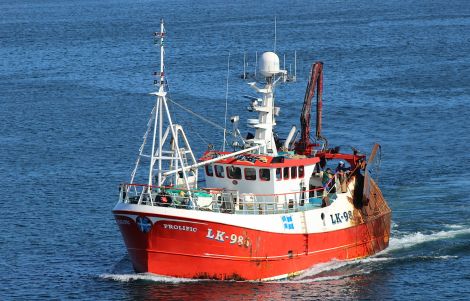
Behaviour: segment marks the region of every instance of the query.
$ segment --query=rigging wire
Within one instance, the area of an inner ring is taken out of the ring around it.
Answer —
[[[194,132],[203,142],[204,143],[209,146],[211,144],[199,134],[198,131],[194,131]]]
[[[228,100],[229,82],[230,62],[230,52],[228,53],[227,70],[226,84],[225,103],[225,107],[224,126],[223,145],[222,149],[225,151],[226,140],[226,136],[227,130],[226,131],[227,123],[227,118],[228,104]]]
[[[169,95],[170,91],[169,84],[168,80],[166,80],[167,91],[168,95],[167,99],[170,103],[179,107],[189,113],[197,117],[202,119],[207,122],[212,124],[213,123],[209,120],[208,120],[194,112],[177,103],[169,98],[170,94]],[[199,134],[198,131],[194,131],[194,132],[203,143],[209,146],[212,143],[210,143]],[[171,114],[174,116],[172,116],[175,120],[176,109],[174,112],[172,109]],[[214,123],[213,125],[217,126],[218,125]]]
[[[131,184],[133,183],[135,178],[140,161],[144,151],[145,146],[147,142],[148,135],[151,129],[152,122],[154,118],[154,113],[156,109],[156,104],[155,104],[152,109],[150,116],[151,116],[147,124],[147,128],[145,133],[143,136],[143,141],[139,149],[139,154],[136,160],[134,168],[131,174],[130,183]]]
[[[169,98],[166,99],[170,101],[170,102],[179,107],[179,108],[196,117],[220,130],[225,131],[224,127],[223,127],[208,119],[185,107],[182,105]],[[227,130],[226,133],[231,134],[232,134],[232,132]]]

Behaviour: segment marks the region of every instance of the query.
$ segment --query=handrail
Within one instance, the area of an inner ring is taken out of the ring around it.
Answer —
[[[143,188],[138,190],[127,193],[121,189],[120,197],[120,201],[124,203],[178,208],[188,210],[207,211],[231,214],[251,214],[260,215],[286,213],[310,210],[321,205],[313,205],[310,201],[309,191],[299,191],[271,196],[259,196],[247,194],[233,193],[233,191],[222,191],[215,193],[210,193],[211,197],[197,196],[192,203],[186,194],[181,195],[177,192],[171,192],[164,194],[157,192],[153,192]],[[323,198],[323,194],[315,197]],[[139,185],[138,186],[143,187],[146,185]]]
[[[155,206],[173,207],[182,209],[207,211],[236,214],[270,214],[285,213],[310,210],[321,205],[315,201],[311,202],[313,197],[322,200],[321,206],[330,205],[331,201],[324,201],[330,194],[333,187],[340,188],[335,185],[329,188],[329,184],[337,179],[337,173],[324,186],[306,190],[299,190],[287,192],[270,194],[240,193],[240,191],[221,188],[209,188],[194,190],[188,190],[184,187],[162,186],[135,183],[129,184],[121,184],[120,201],[125,203],[140,204]],[[159,188],[160,190],[147,189],[147,187],[155,188]],[[190,200],[189,193],[193,196],[194,200]],[[202,192],[202,195],[197,195],[197,192]],[[313,196],[311,192],[317,192]],[[165,197],[170,198],[167,202]]]
[[[323,187],[318,187],[320,188],[316,188],[308,190],[303,190],[287,192],[283,193],[271,194],[263,194],[245,193],[242,194],[249,194],[255,196],[276,196],[292,194],[301,193],[305,193],[309,192],[320,191],[326,189]]]
[[[320,188],[316,188],[308,190],[302,190],[286,192],[282,193],[270,194],[260,194],[245,192],[240,192],[240,194],[250,195],[257,196],[277,196],[293,194],[300,193],[305,193],[324,190],[326,188],[322,187],[318,187]],[[132,186],[143,187],[158,188],[168,190],[174,190],[189,191],[185,188],[169,186],[160,186],[144,184],[140,184],[134,183],[130,184],[126,183],[123,183],[122,186]],[[217,190],[223,192],[237,192],[238,190],[229,189],[214,187],[206,187],[208,188],[203,188],[195,190],[190,190],[190,192],[207,192],[211,190]]]
[[[169,189],[175,190],[188,191],[187,188],[178,187],[174,186],[163,186],[153,185],[134,183],[121,183],[120,186],[126,187],[130,187],[134,186],[137,187],[141,187],[156,188],[168,190]],[[190,192],[202,192],[207,190],[205,189],[220,189],[218,188],[202,188],[200,189],[195,189],[189,190]],[[224,191],[228,191],[230,190],[226,190]]]

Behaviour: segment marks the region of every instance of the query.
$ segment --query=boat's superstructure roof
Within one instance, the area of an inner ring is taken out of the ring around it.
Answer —
[[[222,164],[239,165],[246,166],[269,167],[285,167],[289,166],[310,165],[317,164],[321,159],[317,157],[297,157],[299,156],[289,157],[287,156],[277,157],[261,154],[242,154],[237,156],[224,159],[217,161],[217,164]],[[223,155],[230,154],[230,152],[212,151],[208,151],[198,160],[202,162],[209,160],[217,157]]]

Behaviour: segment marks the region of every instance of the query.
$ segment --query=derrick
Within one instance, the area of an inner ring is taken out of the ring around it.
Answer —
[[[310,138],[310,124],[312,100],[315,95],[316,90],[316,131],[315,136],[316,140],[327,140],[321,136],[322,116],[322,100],[323,78],[323,62],[315,62],[312,66],[311,71],[311,75],[307,85],[302,111],[300,116],[301,132],[300,140],[296,144],[295,149],[297,154],[310,155],[312,150],[315,145]]]

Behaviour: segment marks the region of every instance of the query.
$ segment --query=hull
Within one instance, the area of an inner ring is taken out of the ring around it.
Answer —
[[[384,249],[388,246],[389,232],[384,230],[377,236],[371,235],[370,229],[378,229],[384,224],[390,224],[390,213],[368,223],[355,226],[346,229],[324,233],[304,235],[275,234],[243,229],[220,224],[205,224],[203,229],[197,228],[196,235],[191,236],[181,233],[170,236],[165,235],[164,228],[166,217],[161,217],[162,221],[156,224],[157,231],[153,232],[147,237],[142,237],[136,226],[134,230],[121,227],[134,268],[138,272],[149,272],[161,275],[188,278],[200,278],[229,280],[267,280],[292,276],[306,269],[315,264],[336,259],[342,260],[366,257]],[[207,233],[212,227],[227,233],[237,233],[244,232],[247,237],[254,237],[254,242],[248,243],[234,244],[230,246],[230,237],[225,236],[223,241],[207,242]],[[183,227],[193,227],[191,222],[180,220],[172,225]],[[304,241],[308,241],[308,246],[306,251]]]
[[[365,257],[376,253],[386,248],[389,242],[391,213],[378,188],[372,183],[371,192],[372,198],[364,198],[364,204],[354,204],[351,198],[338,199],[330,206],[307,211],[284,214],[262,215],[245,215],[205,212],[159,207],[127,205],[116,206],[114,213],[116,221],[119,226],[135,270],[139,272],[146,272],[175,277],[229,280],[270,280],[293,276],[315,264],[336,259],[341,260]]]

